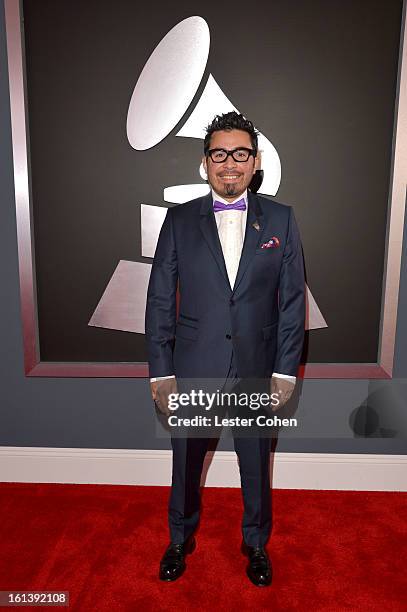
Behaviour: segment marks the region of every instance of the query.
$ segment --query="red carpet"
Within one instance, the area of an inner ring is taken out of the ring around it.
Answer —
[[[406,534],[407,494],[370,492],[334,492],[275,490],[273,494],[274,530],[268,546],[274,569],[273,586],[263,589],[253,586],[245,576],[245,559],[240,553],[241,494],[239,489],[204,489],[201,527],[197,535],[197,549],[188,559],[186,573],[175,583],[161,583],[157,578],[158,562],[167,544],[166,509],[169,488],[89,485],[37,485],[0,483],[0,590],[65,590],[70,592],[70,605],[69,610],[129,612],[141,610],[200,610],[345,611],[407,611],[407,557]]]

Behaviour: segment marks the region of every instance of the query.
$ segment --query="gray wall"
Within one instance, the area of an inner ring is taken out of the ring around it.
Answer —
[[[0,9],[0,195],[1,199],[0,250],[1,286],[0,343],[0,446],[28,446],[153,449],[171,447],[157,425],[149,394],[148,382],[142,379],[26,378],[23,371],[23,352],[19,290],[9,99],[3,1]],[[407,242],[405,233],[403,251],[395,366],[395,379],[391,381],[305,381],[299,390],[301,394],[297,413],[299,420],[303,414],[303,429],[294,436],[288,434],[279,439],[278,450],[297,452],[335,452],[400,454],[407,451],[407,416],[406,385],[403,381],[407,373],[407,318],[403,313],[407,312]],[[219,449],[232,449],[231,440],[222,440]]]

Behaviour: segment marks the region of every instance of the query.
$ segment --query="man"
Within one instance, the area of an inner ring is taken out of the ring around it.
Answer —
[[[305,308],[305,285],[301,244],[292,208],[251,193],[248,188],[260,164],[257,135],[252,123],[236,112],[215,117],[208,129],[204,142],[203,163],[211,190],[211,194],[169,209],[160,233],[148,288],[146,316],[146,336],[153,398],[159,410],[168,416],[168,395],[177,392],[177,380],[214,378],[230,381],[258,378],[269,379],[270,393],[278,393],[280,407],[291,397],[303,347]],[[256,586],[268,586],[272,580],[271,564],[265,548],[271,529],[269,466],[271,442],[269,437],[234,437],[235,450],[238,456],[244,505],[242,552],[248,556],[247,575]],[[177,438],[172,436],[173,474],[169,508],[170,543],[161,561],[159,578],[169,581],[177,579],[186,568],[185,557],[195,549],[194,533],[199,522],[200,478],[209,438]],[[180,295],[178,319],[176,300],[177,288]]]

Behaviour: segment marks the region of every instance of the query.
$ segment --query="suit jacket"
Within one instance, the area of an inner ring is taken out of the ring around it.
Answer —
[[[305,316],[305,289],[303,257],[299,233],[292,208],[252,193],[248,190],[248,208],[245,238],[236,280],[232,290],[229,282],[213,210],[212,194],[169,208],[159,236],[148,288],[146,314],[146,339],[151,377],[175,374],[179,378],[223,378],[227,376],[233,349],[239,378],[270,377],[274,371],[296,376],[303,347]],[[261,245],[274,237],[278,237],[279,247],[260,249]],[[179,292],[179,313],[177,318],[177,288]]]

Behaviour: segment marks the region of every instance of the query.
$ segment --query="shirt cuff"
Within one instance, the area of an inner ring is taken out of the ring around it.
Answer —
[[[272,375],[273,376],[285,379],[293,383],[294,385],[296,382],[296,377],[291,375],[287,375],[274,372]]]
[[[175,375],[170,375],[168,376],[156,377],[150,378],[150,382],[156,382],[156,381],[168,379],[175,378]]]

